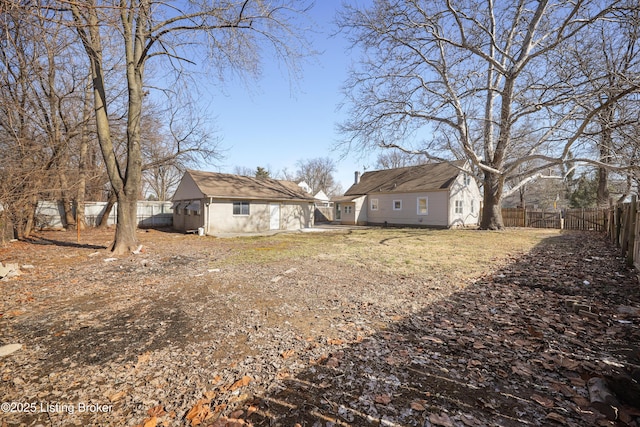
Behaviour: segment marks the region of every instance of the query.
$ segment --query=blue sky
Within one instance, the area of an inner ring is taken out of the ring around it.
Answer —
[[[375,166],[375,154],[371,159],[363,158],[361,153],[354,152],[341,159],[342,152],[331,150],[341,136],[335,129],[344,116],[346,107],[338,111],[338,105],[343,99],[341,87],[346,78],[351,59],[344,36],[340,34],[334,37],[329,36],[337,30],[333,21],[341,0],[319,0],[310,13],[317,26],[317,32],[311,35],[315,49],[322,53],[304,64],[302,79],[291,83],[281,65],[275,62],[263,62],[263,77],[248,88],[245,84],[228,82],[224,85],[224,94],[219,90],[212,90],[212,98],[208,110],[213,120],[211,124],[217,131],[225,151],[225,158],[206,168],[231,173],[236,165],[254,169],[258,166],[267,167],[276,174],[286,168],[291,174],[296,170],[296,161],[320,157],[330,157],[336,161],[338,171],[333,175],[345,190],[352,184],[355,169],[362,171],[364,165],[370,170]]]

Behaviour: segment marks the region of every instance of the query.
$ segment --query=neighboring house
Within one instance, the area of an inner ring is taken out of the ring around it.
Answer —
[[[331,205],[331,201],[330,199],[323,190],[319,190],[314,196],[316,207],[330,207]]]
[[[297,185],[307,193],[311,193],[312,191],[311,187],[304,181],[302,181],[297,184]]]
[[[333,198],[335,209],[335,220],[345,224],[393,225],[451,227],[478,225],[481,197],[477,184],[470,174],[465,172],[465,162],[458,161],[449,163],[438,163],[367,172],[361,176],[356,172],[355,183],[345,192],[344,196]]]
[[[218,232],[261,232],[271,230],[295,230],[313,226],[314,200],[312,196],[300,188],[295,182],[218,173],[188,170],[182,178],[173,197],[174,207],[173,225],[176,230],[192,231],[202,227],[206,235]]]

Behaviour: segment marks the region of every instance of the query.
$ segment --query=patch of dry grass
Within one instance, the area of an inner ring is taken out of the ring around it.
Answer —
[[[217,240],[220,244],[234,246],[233,254],[226,258],[224,262],[236,265],[245,263],[260,264],[283,261],[289,261],[293,266],[296,259],[307,258],[342,263],[346,266],[359,266],[376,271],[415,276],[419,275],[442,276],[457,279],[465,279],[489,272],[530,250],[545,239],[560,234],[559,230],[535,229],[514,229],[498,232],[471,230],[443,230],[400,228],[363,228],[354,230],[317,233],[281,234],[265,237],[252,237]]]

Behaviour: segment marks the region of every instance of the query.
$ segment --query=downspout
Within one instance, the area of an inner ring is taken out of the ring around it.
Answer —
[[[452,225],[452,218],[453,216],[451,212],[451,199],[452,195],[449,187],[447,190],[447,224],[446,229],[450,229]]]
[[[210,218],[209,212],[210,206],[212,203],[212,199],[213,198],[209,197],[207,203],[205,204],[204,215],[204,219],[205,223],[204,224],[205,231],[205,235],[209,235],[209,216]]]

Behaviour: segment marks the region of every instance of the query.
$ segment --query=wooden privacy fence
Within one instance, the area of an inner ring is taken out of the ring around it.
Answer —
[[[640,270],[640,221],[638,221],[638,208],[637,197],[633,195],[631,203],[622,203],[611,207],[608,211],[608,220],[607,235],[611,242],[621,249],[622,255],[626,257],[627,264]]]
[[[636,196],[632,196],[632,202],[613,205],[608,208],[594,208],[558,210],[550,211],[515,208],[502,208],[504,226],[512,227],[554,228],[572,230],[589,230],[605,232],[612,243],[619,247],[629,266],[634,266],[640,270],[640,221],[638,217],[640,212]]]
[[[604,231],[607,229],[608,219],[608,210],[601,208],[584,208],[582,209],[569,209],[565,211],[563,228],[570,230],[581,230]]]
[[[558,210],[546,211],[542,210],[515,208],[503,208],[502,212],[504,225],[508,227],[518,227],[549,228],[575,230],[588,230],[603,231],[607,229],[608,213],[607,209],[597,208],[593,208]]]

